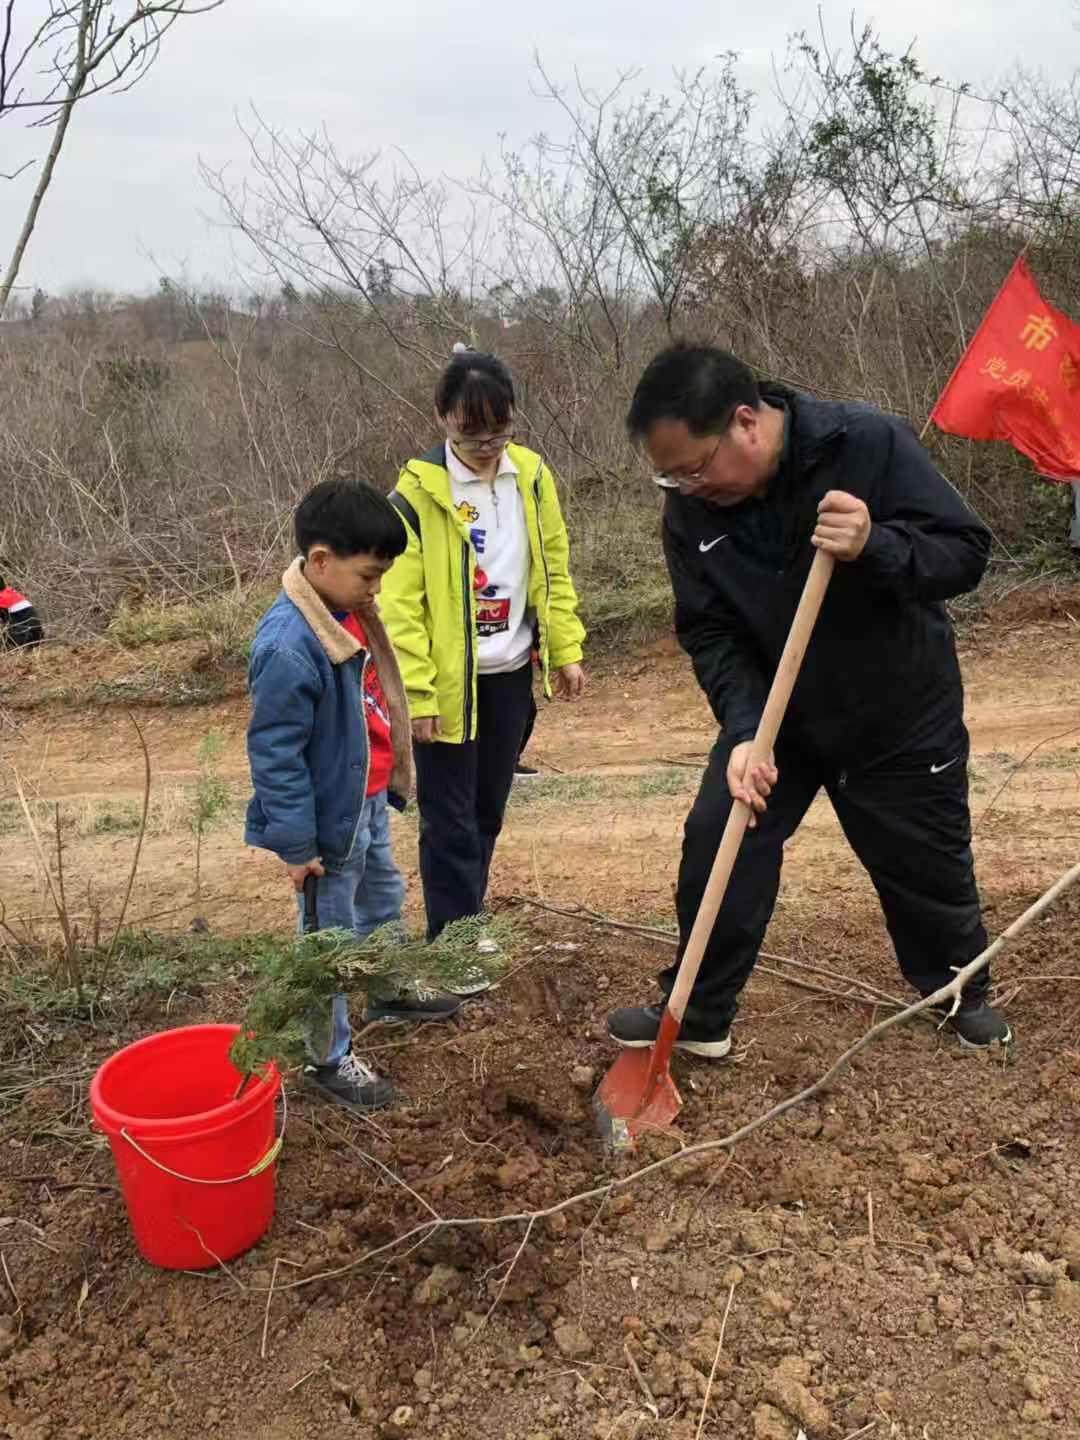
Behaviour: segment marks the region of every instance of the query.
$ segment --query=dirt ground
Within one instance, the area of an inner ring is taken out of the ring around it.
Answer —
[[[85,1088],[96,1064],[121,1043],[164,1025],[239,1017],[244,993],[234,981],[177,992],[160,1012],[73,1026],[0,1003],[0,1435],[19,1440],[107,1436],[291,1440],[490,1436],[508,1440],[779,1440],[814,1439],[992,1440],[1080,1434],[1080,1043],[1080,897],[1066,898],[996,966],[996,986],[1020,1039],[1009,1058],[970,1055],[925,1022],[894,1030],[863,1052],[830,1090],[727,1151],[689,1159],[543,1219],[432,1228],[435,1217],[490,1221],[551,1206],[689,1143],[724,1135],[814,1079],[883,1012],[759,973],[746,993],[731,1062],[678,1062],[685,1105],[676,1135],[618,1168],[594,1137],[588,1090],[613,1057],[602,1030],[608,1008],[647,997],[665,946],[560,919],[513,902],[520,895],[668,926],[681,824],[714,729],[684,661],[667,642],[598,672],[581,707],[544,710],[531,756],[548,778],[516,794],[494,872],[493,898],[516,918],[523,937],[511,976],[449,1028],[364,1034],[363,1053],[394,1076],[403,1103],[365,1123],[310,1102],[294,1084],[273,1230],[247,1257],[197,1276],[152,1271],[134,1253],[107,1148],[89,1128]],[[1080,853],[1080,596],[1017,601],[964,635],[977,859],[990,931],[1001,930]],[[78,808],[84,823],[64,848],[67,891],[116,911],[135,837],[99,817],[139,803],[142,761],[126,715],[9,711],[0,750],[33,797]],[[769,950],[903,993],[869,885],[846,849],[827,804],[818,804],[790,847]],[[223,736],[222,775],[242,794],[244,705],[241,697],[206,707],[139,711],[163,803],[146,842],[131,916],[160,930],[191,920],[191,844],[183,799],[196,776],[195,748],[210,729]],[[243,850],[235,810],[206,837],[204,913],[217,934],[289,926],[292,906],[272,858]],[[0,890],[7,915],[44,930],[48,901],[6,779],[0,788]],[[52,667],[91,662],[46,656],[10,670],[4,691]],[[414,824],[404,820],[397,847],[414,893]]]

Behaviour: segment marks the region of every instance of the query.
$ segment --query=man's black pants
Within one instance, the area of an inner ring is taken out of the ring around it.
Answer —
[[[987,946],[973,868],[967,770],[969,739],[961,718],[956,715],[911,747],[891,754],[866,767],[840,772],[790,746],[778,745],[776,759],[780,778],[755,829],[747,831],[689,1003],[694,1018],[722,1028],[735,1016],[738,995],[751,974],[777,899],[784,845],[800,824],[819,789],[825,787],[846,837],[875,885],[900,967],[915,990],[927,995],[953,978],[953,969],[970,961]],[[731,745],[722,738],[713,749],[698,795],[686,823],[677,894],[681,954],[687,942],[731,806],[726,777]],[[986,969],[965,990],[965,997],[982,996],[990,983]],[[665,993],[670,993],[676,971],[674,965],[659,977]]]
[[[433,939],[452,921],[483,912],[492,857],[506,807],[532,701],[532,667],[528,664],[510,673],[477,677],[477,739],[458,744],[439,742],[414,745],[418,805],[420,812],[419,857],[429,939]]]

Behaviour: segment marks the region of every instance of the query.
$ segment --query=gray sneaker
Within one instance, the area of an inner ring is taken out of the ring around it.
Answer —
[[[305,1084],[321,1097],[347,1109],[364,1112],[385,1109],[395,1100],[395,1089],[390,1081],[362,1062],[350,1050],[336,1066],[307,1065],[304,1069]]]

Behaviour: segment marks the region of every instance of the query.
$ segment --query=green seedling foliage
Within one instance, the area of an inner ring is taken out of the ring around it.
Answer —
[[[335,993],[357,988],[378,992],[414,985],[449,989],[480,971],[492,981],[504,971],[509,959],[513,937],[511,925],[498,917],[468,917],[447,927],[434,943],[406,936],[399,924],[384,926],[362,940],[349,930],[327,929],[300,936],[289,950],[272,949],[252,957],[258,980],[243,1021],[243,1030],[231,1049],[232,1062],[244,1077],[263,1069],[270,1060],[284,1066],[301,1064],[310,1021],[321,1014]],[[479,954],[477,944],[486,935],[500,947],[496,955]]]

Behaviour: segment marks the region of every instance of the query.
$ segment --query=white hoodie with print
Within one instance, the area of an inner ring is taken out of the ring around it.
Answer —
[[[527,604],[530,555],[525,509],[517,482],[517,467],[504,449],[493,481],[481,478],[467,467],[447,441],[446,462],[454,504],[467,524],[476,558],[476,607],[478,642],[477,665],[480,674],[510,673],[529,663],[533,640],[533,619]]]

